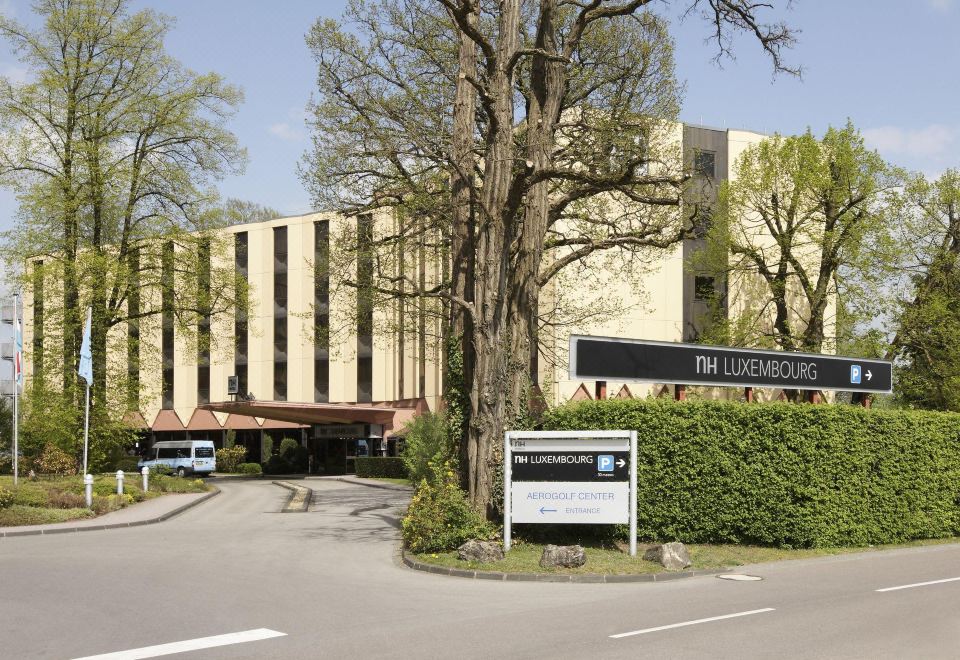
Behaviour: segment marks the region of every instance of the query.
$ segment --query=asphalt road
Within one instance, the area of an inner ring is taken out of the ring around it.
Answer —
[[[411,571],[396,562],[397,525],[404,493],[336,482],[310,480],[316,498],[309,514],[279,514],[289,492],[267,482],[222,482],[223,494],[165,523],[135,528],[59,536],[0,538],[0,658],[76,658],[212,637],[264,628],[284,635],[184,652],[172,658],[226,658],[960,658],[960,579],[889,591],[876,590],[960,577],[960,546],[952,545],[760,565],[742,570],[765,578],[756,582],[734,582],[707,577],[659,583],[605,584],[513,583],[445,577]],[[113,658],[153,657],[154,653],[117,655]]]

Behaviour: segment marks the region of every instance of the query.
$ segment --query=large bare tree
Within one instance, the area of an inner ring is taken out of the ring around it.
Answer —
[[[684,180],[675,123],[679,100],[667,23],[651,1],[479,0],[354,0],[341,21],[319,20],[307,38],[318,65],[318,97],[313,110],[314,144],[303,173],[319,205],[349,214],[391,210],[397,229],[373,242],[377,276],[364,286],[383,299],[432,297],[444,302],[454,331],[462,336],[470,422],[463,439],[464,480],[474,505],[490,510],[497,450],[503,433],[525,406],[537,341],[540,293],[565,268],[606,250],[640,254],[674,245],[685,232],[676,212]],[[703,14],[713,25],[722,52],[736,31],[754,33],[779,69],[781,50],[792,43],[793,35],[782,23],[766,24],[757,16],[770,5],[743,0],[710,0],[687,3],[681,10]],[[403,244],[435,244],[441,259],[450,259],[450,271],[431,287],[402,270]]]

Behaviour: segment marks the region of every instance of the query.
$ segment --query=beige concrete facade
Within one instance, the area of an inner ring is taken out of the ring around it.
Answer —
[[[372,406],[418,400],[420,408],[438,409],[443,385],[440,323],[435,314],[420,316],[416,302],[378,304],[373,313],[370,388],[361,395],[361,349],[358,345],[356,289],[329,282],[329,392],[321,396],[316,376],[321,363],[315,342],[317,283],[315,259],[319,223],[327,223],[331,260],[344,240],[356,240],[358,220],[327,213],[314,213],[223,228],[216,239],[224,249],[214,251],[215,266],[230,270],[237,262],[237,236],[246,236],[246,269],[249,286],[245,393],[252,393],[258,401],[281,401],[306,404],[365,404]],[[570,381],[566,355],[570,333],[676,342],[694,340],[704,321],[705,303],[697,295],[697,274],[685,264],[701,242],[688,240],[645,260],[626,261],[601,253],[588,257],[578,271],[563,274],[542,293],[546,305],[575,294],[581,306],[609,304],[618,310],[613,316],[586,319],[540,338],[539,385],[548,405],[560,404],[582,394],[595,395],[595,383]],[[716,186],[733,175],[736,156],[765,136],[747,131],[713,129],[676,124],[669,130],[686,167],[695,172],[692,190],[672,213],[688,214],[695,205],[708,207],[716,201]],[[172,359],[172,403],[163,396],[163,358],[143,362],[141,412],[150,426],[164,409],[171,409],[185,428],[202,403],[196,337],[177,332]],[[212,317],[208,402],[228,401],[227,378],[238,374],[234,314],[228,313]],[[278,397],[276,372],[277,358],[278,299],[276,241],[286,232],[286,300],[285,393]],[[400,257],[406,267],[423,271],[424,282],[437,282],[441,273],[437,259],[414,249]],[[118,369],[125,364],[124,328],[114,328],[110,346]],[[163,343],[161,322],[142,326],[141,342],[156,347]],[[663,386],[628,384],[630,395],[638,397],[660,393]],[[32,298],[25,298],[26,338],[29,347],[33,317]],[[607,382],[605,396],[614,397],[623,390],[624,382]],[[55,341],[55,319],[45,318],[45,337]],[[390,218],[376,218],[373,232],[390,230]],[[227,413],[217,412],[216,422],[227,425]],[[144,297],[159,297],[159,290],[144,290]],[[380,430],[385,438],[399,429],[385,427]],[[696,172],[709,161],[711,172]]]

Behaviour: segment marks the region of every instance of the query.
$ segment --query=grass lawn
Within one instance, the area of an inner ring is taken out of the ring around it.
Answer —
[[[370,477],[372,479],[389,483],[399,485],[408,486],[412,486],[411,480],[404,478],[376,477]]]
[[[119,509],[134,503],[171,493],[207,492],[210,488],[202,481],[169,476],[151,475],[148,490],[143,492],[141,476],[132,474],[124,481],[124,495],[116,495],[116,480],[114,474],[95,475],[93,490],[93,509],[86,508],[82,476],[42,476],[34,480],[21,477],[17,486],[13,485],[13,476],[0,476],[0,491],[8,491],[13,494],[8,506],[4,506],[4,498],[0,497],[0,526],[13,526],[55,523],[91,517]]]
[[[568,569],[546,569],[538,566],[544,545],[515,540],[512,548],[503,561],[494,563],[465,562],[458,559],[456,551],[437,553],[424,553],[413,555],[417,560],[428,564],[473,570],[487,570],[505,572],[583,574],[642,574],[664,572],[663,567],[659,563],[643,560],[643,554],[650,544],[638,544],[638,554],[634,557],[611,546],[594,545],[584,545],[587,561],[583,567]],[[755,546],[691,544],[687,546],[692,560],[691,570],[720,569],[758,563],[895,548],[960,542],[960,538],[949,538],[892,545],[844,548],[787,549]]]

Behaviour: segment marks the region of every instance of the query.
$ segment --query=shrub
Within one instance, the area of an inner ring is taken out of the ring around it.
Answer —
[[[237,472],[244,474],[255,474],[257,475],[262,474],[263,471],[261,465],[257,463],[242,463],[237,466]]]
[[[218,472],[234,473],[238,471],[237,467],[246,460],[247,451],[245,446],[241,445],[236,445],[232,447],[219,449],[216,452],[216,467]]]
[[[784,547],[820,547],[894,543],[917,539],[960,535],[960,415],[919,411],[873,410],[841,405],[739,404],[715,402],[609,401],[569,404],[548,412],[543,419],[545,429],[636,429],[638,433],[638,533],[640,538],[684,541],[689,543],[724,542],[778,545]]]
[[[424,413],[414,417],[403,430],[405,441],[401,457],[406,466],[409,477],[415,484],[425,479],[431,480],[436,472],[431,469],[430,464],[457,466],[457,447],[444,414]]]
[[[48,493],[40,484],[29,482],[21,482],[14,490],[14,504],[18,505],[43,508],[48,506]]]
[[[356,475],[359,477],[374,478],[378,477],[387,478],[395,478],[402,479],[408,476],[406,465],[402,458],[398,457],[357,457],[355,461]]]
[[[401,524],[403,539],[407,548],[415,553],[445,551],[453,549],[470,539],[489,539],[494,537],[496,530],[483,516],[470,505],[465,494],[458,486],[456,475],[448,462],[438,468],[434,465],[434,472],[430,480],[424,479],[420,481]]]
[[[44,447],[40,455],[35,461],[34,468],[37,472],[44,474],[71,475],[77,473],[77,463],[73,456],[51,443],[47,443]]]
[[[128,456],[124,455],[116,459],[113,463],[112,469],[110,471],[114,472],[121,469],[126,475],[133,474],[139,474],[138,464],[139,460],[137,456]]]
[[[13,491],[4,488],[0,488],[0,509],[8,508],[14,504],[15,500],[15,495]]]
[[[86,506],[85,497],[76,493],[65,491],[51,491],[48,496],[48,505],[50,508],[65,509],[71,509],[82,508]]]
[[[154,475],[159,476],[171,476],[174,474],[174,470],[170,466],[161,464],[157,464],[150,467],[150,471],[151,479]]]
[[[306,472],[308,452],[296,440],[289,438],[284,438],[280,445],[279,453],[270,457],[263,466],[263,472],[267,474],[288,474]]]

